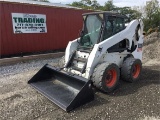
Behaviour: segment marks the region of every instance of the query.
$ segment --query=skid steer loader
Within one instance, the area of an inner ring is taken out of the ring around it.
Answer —
[[[95,87],[104,92],[110,92],[114,90],[118,85],[120,78],[127,81],[132,82],[137,81],[140,77],[142,66],[141,60],[142,60],[143,31],[143,24],[142,20],[137,19],[130,22],[126,24],[127,17],[116,13],[110,12],[95,12],[91,13],[83,14],[84,25],[79,38],[69,42],[65,52],[65,56],[59,61],[59,67],[54,67],[47,64],[27,82],[37,90],[64,110],[69,111],[73,110],[73,109],[93,100],[94,98],[94,93],[92,88]]]

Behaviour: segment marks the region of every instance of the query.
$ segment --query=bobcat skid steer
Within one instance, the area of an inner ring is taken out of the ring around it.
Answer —
[[[137,81],[140,76],[142,68],[142,62],[141,64],[142,56],[143,34],[143,24],[142,20],[137,19],[130,22],[126,24],[127,17],[116,13],[110,12],[95,12],[91,13],[83,14],[84,25],[79,38],[75,40],[69,42],[65,52],[65,56],[59,61],[59,68],[47,64],[42,68],[28,82],[28,83],[45,96],[53,102],[64,110],[69,111],[73,110],[73,109],[93,100],[94,98],[93,86],[104,92],[110,92],[114,90],[118,85],[120,78],[127,81],[132,82]]]

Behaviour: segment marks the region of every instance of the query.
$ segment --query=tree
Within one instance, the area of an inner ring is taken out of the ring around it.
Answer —
[[[113,11],[117,12],[121,14],[123,14],[129,17],[131,21],[132,20],[138,18],[140,18],[142,14],[136,10],[134,10],[129,7],[118,7],[114,6],[112,1],[107,1],[104,6],[102,6],[96,1],[98,0],[82,0],[78,2],[74,2],[71,4],[70,5],[75,7],[79,7],[85,9],[99,10],[106,11]]]
[[[129,20],[137,19],[141,18],[143,20],[144,24],[144,30],[146,31],[150,29],[151,28],[157,28],[159,26],[160,29],[160,8],[158,0],[152,0],[147,2],[146,6],[142,7],[137,7],[133,8],[129,7],[120,7],[114,6],[112,1],[108,1],[102,6],[96,1],[98,0],[82,0],[78,2],[73,2],[73,3],[69,5],[73,6],[78,7],[85,9],[99,10],[106,11],[114,11],[119,13],[125,15],[131,19]]]
[[[141,17],[142,14],[138,11],[136,10],[134,10],[129,7],[116,7],[115,4],[114,6],[112,1],[107,1],[104,6],[100,6],[100,4],[96,1],[98,0],[82,0],[78,2],[73,2],[71,5],[71,6],[78,7],[85,9],[99,10],[106,11],[114,11],[119,13],[125,15],[130,18],[130,20],[136,19]]]
[[[100,6],[100,4],[95,0],[93,0],[91,3],[92,8],[94,9],[98,9]]]
[[[112,1],[107,1],[104,6],[104,10],[107,11],[113,11],[115,7],[116,6],[114,6]]]
[[[158,0],[150,0],[152,1],[148,1],[145,7],[145,14],[144,12],[145,15],[143,19],[144,23],[145,27],[144,25],[144,30],[146,31],[150,29],[151,28],[155,28],[159,26],[160,26],[160,9]]]
[[[90,9],[95,10],[99,9],[100,5],[96,0],[82,0],[78,2],[74,2],[71,4],[70,5],[75,7],[79,7],[85,9]]]
[[[71,4],[67,4],[75,7],[84,8],[85,6],[87,5],[85,5],[81,2],[74,2]]]
[[[72,6],[81,8],[86,9],[90,9],[90,7],[88,3],[90,2],[88,0],[86,1],[82,0],[78,2],[73,2],[72,4],[68,4]]]
[[[135,19],[140,18],[142,14],[136,10],[134,10],[129,7],[115,7],[114,10],[115,11],[121,14],[125,15],[131,20]]]
[[[45,2],[50,2],[47,0],[32,0],[34,1]]]

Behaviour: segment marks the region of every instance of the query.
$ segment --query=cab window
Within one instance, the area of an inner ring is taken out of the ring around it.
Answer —
[[[112,16],[108,16],[106,19],[105,23],[106,25],[105,24],[104,34],[103,40],[104,38],[104,40],[112,36],[114,31],[116,21],[116,17]]]
[[[104,31],[103,40],[104,40],[112,36],[121,31],[125,29],[125,25],[124,18],[113,16],[107,16],[106,19],[105,23],[105,27]]]
[[[117,16],[116,23],[115,33],[117,33],[125,29],[125,25],[124,18],[118,18]]]

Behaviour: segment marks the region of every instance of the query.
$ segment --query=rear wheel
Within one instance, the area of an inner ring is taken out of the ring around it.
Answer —
[[[58,65],[60,68],[64,67],[65,63],[65,56],[64,56],[58,61]]]
[[[96,66],[98,67],[96,67],[92,76],[93,85],[97,87],[99,89],[105,92],[110,92],[114,90],[118,85],[119,81],[119,76],[120,72],[118,66],[115,64],[102,63],[98,65]]]
[[[141,60],[133,58],[128,58],[123,62],[121,70],[121,78],[126,81],[132,82],[137,81],[140,77],[142,69],[142,65]]]

